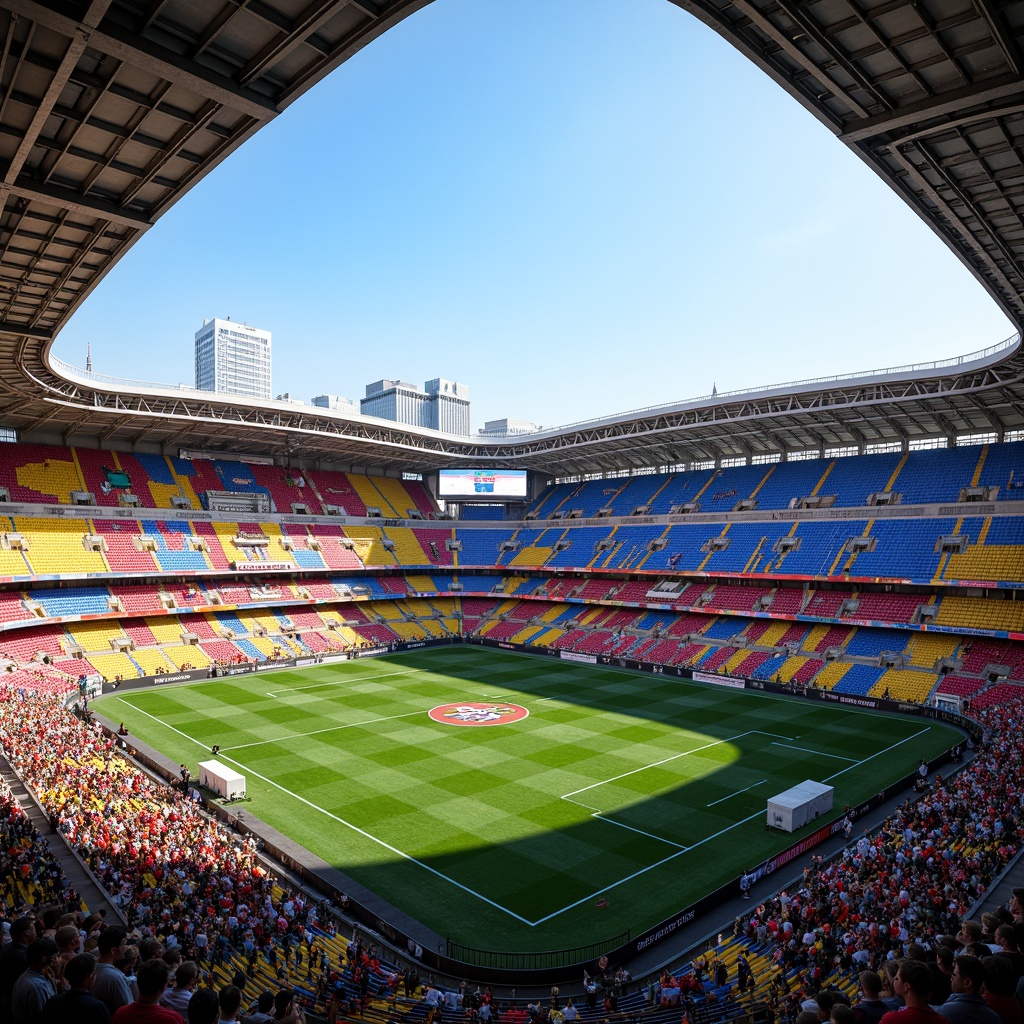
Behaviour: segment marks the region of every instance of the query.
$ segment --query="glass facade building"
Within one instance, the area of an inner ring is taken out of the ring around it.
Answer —
[[[254,399],[270,399],[272,394],[271,385],[271,333],[234,321],[215,318],[206,321],[195,335],[195,385],[197,389],[242,396]]]

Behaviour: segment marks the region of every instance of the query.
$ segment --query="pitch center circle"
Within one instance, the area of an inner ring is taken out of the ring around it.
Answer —
[[[521,705],[504,702],[478,702],[466,701],[440,705],[431,709],[427,714],[431,719],[442,724],[462,726],[485,726],[509,724],[523,720],[529,715],[529,711]]]

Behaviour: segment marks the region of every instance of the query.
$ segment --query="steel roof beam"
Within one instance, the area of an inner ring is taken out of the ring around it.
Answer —
[[[87,41],[89,47],[178,85],[198,96],[205,96],[223,106],[263,122],[271,120],[279,111],[278,105],[264,95],[244,87],[204,66],[181,57],[153,43],[140,35],[135,35],[115,26],[109,26],[104,31],[94,30],[90,32]],[[12,8],[33,21],[69,38],[75,37],[78,22],[54,11],[35,0],[0,0],[0,6]]]

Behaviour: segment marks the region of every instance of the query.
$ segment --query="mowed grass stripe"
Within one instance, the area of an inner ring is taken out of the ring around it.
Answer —
[[[253,812],[439,931],[488,948],[551,948],[576,942],[581,929],[598,936],[650,924],[791,841],[763,829],[765,798],[789,786],[847,766],[847,762],[816,756],[824,751],[862,760],[903,740],[896,752],[835,780],[837,805],[858,802],[955,740],[956,735],[933,723],[934,735],[908,739],[926,723],[744,692],[471,648],[448,648],[158,691],[136,691],[122,695],[154,720],[121,703],[107,713],[178,760],[200,760],[204,743],[219,742],[249,780]],[[530,717],[510,727],[458,728],[430,721],[425,712],[437,704],[498,696],[529,707]],[[605,892],[616,913],[597,914],[589,896]],[[600,810],[574,804],[564,795],[596,784],[582,799]],[[807,754],[774,745],[786,741],[807,748]]]

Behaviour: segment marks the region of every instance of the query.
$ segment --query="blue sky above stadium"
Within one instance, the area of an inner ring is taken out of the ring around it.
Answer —
[[[193,335],[205,316],[228,316],[274,332],[274,391],[306,399],[323,392],[361,398],[365,384],[386,376],[416,383],[441,375],[470,385],[474,428],[505,415],[551,426],[726,390],[949,357],[997,342],[1012,333],[1011,325],[964,267],[885,185],[809,114],[709,29],[665,0],[436,0],[353,57],[226,161],[165,215],[108,276],[62,333],[54,352],[80,366],[90,341],[97,372],[175,384],[193,384]]]

